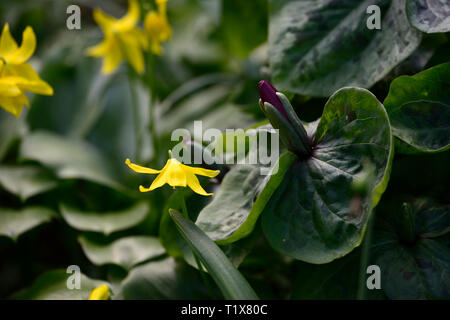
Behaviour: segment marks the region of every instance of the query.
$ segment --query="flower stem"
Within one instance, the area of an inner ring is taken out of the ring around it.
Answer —
[[[156,158],[159,154],[159,148],[157,136],[156,134],[155,123],[156,110],[155,109],[156,105],[155,82],[155,57],[152,53],[148,53],[148,59],[149,63],[148,64],[149,69],[148,76],[148,87],[150,96],[149,103],[149,115],[148,130],[150,134],[152,143],[153,151],[153,161],[155,165],[158,159]]]
[[[130,88],[131,102],[133,111],[134,129],[135,152],[134,155],[137,162],[141,161],[142,140],[140,120],[140,115],[136,87],[136,78],[134,72],[130,66],[129,69],[129,80]]]

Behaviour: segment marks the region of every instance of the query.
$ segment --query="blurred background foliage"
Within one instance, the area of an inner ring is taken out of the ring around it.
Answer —
[[[73,1],[57,0],[2,0],[0,6],[0,24],[9,23],[14,39],[19,40],[26,25],[32,26],[37,36],[37,50],[31,61],[43,79],[53,86],[54,96],[33,96],[30,108],[18,120],[2,110],[0,114],[0,297],[51,298],[85,298],[98,283],[93,278],[109,282],[116,298],[208,298],[221,297],[210,277],[205,284],[190,253],[167,216],[167,208],[178,192],[185,192],[193,220],[210,199],[182,190],[173,194],[169,186],[141,195],[137,190],[138,184],[148,185],[148,178],[132,174],[123,161],[136,153],[128,67],[124,63],[113,75],[101,75],[101,60],[85,57],[85,49],[100,41],[103,35],[92,19],[92,10],[98,7],[116,17],[123,15],[127,6],[127,1],[77,0],[82,15],[81,30],[66,30],[66,9]],[[268,5],[266,0],[168,0],[168,15],[174,34],[164,47],[164,55],[155,57],[154,68],[147,73],[152,76],[137,85],[142,133],[142,162],[159,169],[166,162],[172,129],[192,127],[194,120],[202,119],[204,128],[247,128],[265,119],[258,105],[257,82],[262,79],[270,79],[267,59]],[[222,248],[262,298],[356,298],[358,283],[360,249],[331,264],[317,266],[293,260],[274,251],[262,237],[259,224],[252,236]],[[395,158],[389,186],[377,211],[382,212],[398,212],[400,202],[428,196],[443,204],[448,203],[450,152],[430,155],[401,155]],[[449,60],[448,34],[424,35],[419,48],[370,89],[381,102],[387,96],[390,82],[399,75],[413,73]],[[301,111],[302,120],[313,121],[321,115],[326,99],[290,94],[293,107]],[[88,278],[82,278],[83,290],[67,297],[65,268],[76,264]],[[148,134],[150,101],[154,101],[156,140]],[[155,6],[151,0],[142,0],[142,7],[147,10]],[[207,187],[212,191],[218,188],[221,177]],[[145,81],[155,83],[153,92],[148,92]],[[370,298],[387,298],[383,291]],[[157,142],[159,152],[155,154],[152,142]]]

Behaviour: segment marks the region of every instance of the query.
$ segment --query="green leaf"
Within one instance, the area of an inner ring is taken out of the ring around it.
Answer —
[[[37,161],[44,165],[54,169],[57,176],[64,179],[82,179],[98,183],[119,190],[125,189],[119,182],[114,173],[114,169],[105,157],[104,157],[92,146],[86,142],[78,139],[59,136],[48,132],[38,131],[24,137],[20,149],[20,157],[24,159]]]
[[[421,33],[409,25],[405,11],[405,0],[343,0],[339,1],[329,0],[270,0],[269,43],[269,60],[274,84],[279,89],[312,96],[328,96],[341,87],[348,86],[370,87],[385,76],[397,65],[410,55],[420,45]],[[371,15],[365,12],[370,5],[378,5],[381,11],[381,30],[367,28],[367,21]]]
[[[80,236],[78,240],[84,252],[90,261],[96,265],[115,264],[121,266],[126,269],[130,269],[135,265],[140,263],[163,255],[165,251],[158,238],[147,236],[133,236],[121,238],[110,243],[105,244],[96,242],[85,236]]]
[[[132,269],[127,277],[122,282],[118,297],[128,300],[145,299],[157,300],[168,299],[209,299],[207,288],[203,284],[198,272],[185,264],[178,263],[172,258],[168,258],[158,261],[153,261],[136,267]]]
[[[406,6],[406,10],[410,23],[419,30],[426,33],[441,33],[450,31],[450,3],[446,0],[435,0],[431,1],[427,0],[407,0]]]
[[[416,235],[413,241],[402,237],[400,231],[405,222],[400,216],[389,213],[383,213],[377,221],[373,246],[374,261],[381,268],[382,287],[387,296],[391,299],[426,299],[427,297],[450,298],[450,206],[432,206],[428,202],[416,201],[412,206],[416,216]]]
[[[186,240],[194,252],[209,272],[226,299],[230,299],[253,300],[258,298],[253,290],[243,276],[236,269],[216,244],[192,222],[186,219],[180,214],[174,210],[170,210],[170,214],[177,226],[180,232]]]
[[[278,170],[276,174],[270,175],[262,175],[260,171],[261,167],[256,165],[238,164],[225,176],[218,193],[214,198],[212,202],[205,207],[200,213],[196,223],[210,238],[216,241],[220,244],[226,244],[234,242],[246,236],[251,233],[258,218],[272,194],[281,182],[287,170],[296,158],[292,153],[286,153],[281,156],[275,167],[278,165]]]
[[[22,234],[44,223],[46,223],[56,216],[56,213],[54,211],[47,208],[39,207],[29,207],[19,210],[15,210],[8,208],[0,208],[0,236],[5,236],[15,240]]]
[[[67,285],[70,280],[69,277],[74,276],[74,273],[67,273],[66,270],[53,270],[40,275],[34,282],[32,286],[13,295],[12,299],[27,300],[88,300],[89,297],[92,290],[100,285],[104,284],[108,285],[106,282],[89,278],[83,274],[80,274],[81,278],[80,289],[69,289]]]
[[[191,192],[185,192],[185,190],[180,189],[175,191],[169,199],[162,216],[160,224],[159,235],[161,241],[170,256],[177,258],[183,258],[191,266],[198,269],[198,265],[193,253],[187,242],[178,231],[176,226],[169,213],[169,208],[182,211],[183,192],[185,197],[187,193],[192,194]],[[255,241],[252,236],[237,242],[223,246],[221,248],[236,268],[239,266],[250,251],[253,246]],[[192,211],[192,203],[203,205],[197,198],[195,194],[192,202],[187,199],[190,215],[194,214],[195,218],[196,207]]]
[[[389,120],[383,106],[369,91],[359,88],[343,88],[335,93],[326,104],[315,134],[309,138],[313,141],[313,155],[303,160],[297,159],[286,172],[283,180],[275,191],[262,212],[262,228],[269,242],[277,251],[306,262],[320,264],[329,262],[347,254],[361,243],[372,209],[378,202],[387,185],[393,156],[392,138]],[[366,195],[355,195],[353,185],[365,173],[363,164],[368,161],[374,169],[375,181],[369,188]],[[351,205],[354,201],[358,206]]]
[[[127,229],[137,225],[143,221],[148,214],[150,209],[147,202],[140,202],[129,208],[112,212],[88,212],[73,208],[63,204],[60,205],[60,210],[63,217],[70,226],[78,230],[98,232],[108,235],[114,232]]]
[[[448,89],[450,85],[450,63],[446,63],[431,68],[412,76],[400,76],[393,81],[390,87],[389,93],[384,102],[385,106],[390,118],[393,134],[403,142],[407,144],[414,150],[424,152],[436,152],[448,150],[450,145],[450,93]]]
[[[57,186],[57,182],[55,178],[45,170],[42,167],[30,165],[12,166],[2,165],[4,166],[0,166],[0,185],[6,190],[18,196],[23,201],[35,195],[45,192],[54,188]]]
[[[290,299],[307,300],[356,299],[356,295],[358,286],[358,279],[360,259],[360,254],[352,253],[343,258],[327,264],[319,265],[310,264],[301,262],[296,268],[296,275],[293,292]]]
[[[236,0],[222,0],[222,23],[221,28],[224,37],[225,47],[231,53],[244,58],[256,47],[262,43],[267,39],[267,1],[263,0],[242,1]]]

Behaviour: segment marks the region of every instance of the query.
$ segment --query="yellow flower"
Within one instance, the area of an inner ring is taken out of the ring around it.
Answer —
[[[89,300],[108,300],[109,298],[109,289],[107,285],[103,284],[93,289],[89,297]]]
[[[179,186],[184,187],[188,186],[195,192],[203,196],[215,195],[212,193],[208,193],[202,188],[196,175],[206,176],[212,178],[218,175],[221,171],[217,170],[210,170],[196,167],[192,167],[182,164],[176,159],[170,158],[162,170],[156,170],[144,167],[131,163],[130,159],[126,159],[125,163],[134,171],[139,173],[154,174],[159,174],[155,179],[149,188],[146,188],[141,185],[138,189],[142,192],[148,192],[160,187],[167,183],[173,187]]]
[[[88,55],[96,57],[104,57],[102,72],[106,74],[112,73],[125,58],[140,75],[144,72],[145,66],[144,57],[142,51],[147,49],[148,43],[143,31],[137,27],[140,16],[140,8],[137,0],[130,0],[127,14],[118,20],[96,8],[93,13],[94,19],[101,28],[105,36],[104,40],[99,44],[86,50]]]
[[[150,11],[146,16],[144,22],[144,27],[148,37],[150,44],[150,48],[153,53],[158,55],[162,54],[161,43],[169,39],[171,35],[172,31],[169,23],[167,17],[166,10],[166,6],[167,0],[156,0],[158,11]]]
[[[29,106],[29,102],[24,90],[29,91],[34,93],[46,95],[53,95],[53,89],[49,84],[42,80],[32,66],[26,62],[34,53],[36,46],[36,37],[31,27],[27,26],[23,33],[22,45],[19,47],[11,35],[8,24],[5,24],[0,39],[0,106],[7,111],[13,114],[14,116],[19,117],[22,111],[24,105]]]

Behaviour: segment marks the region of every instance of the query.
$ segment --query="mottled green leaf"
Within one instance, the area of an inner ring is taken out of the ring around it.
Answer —
[[[358,286],[358,280],[360,259],[360,255],[353,253],[343,258],[327,264],[319,265],[304,263],[299,263],[296,268],[296,277],[292,294],[290,299],[307,300],[329,300],[356,299],[356,295]]]
[[[392,83],[387,97],[384,102],[387,111],[391,122],[393,134],[403,142],[407,144],[415,150],[425,152],[437,152],[447,150],[450,145],[450,92],[448,88],[450,87],[450,63],[446,63],[431,68],[412,76],[401,76],[395,79]]]
[[[276,189],[282,180],[291,163],[296,159],[291,153],[287,153],[281,156],[277,164],[278,168],[277,174],[267,175],[262,175],[260,166],[247,164],[238,164],[226,175],[217,194],[214,198],[212,202],[201,211],[196,223],[210,238],[216,241],[220,244],[227,244],[238,240],[248,235],[252,231],[259,216],[271,195]]]
[[[387,185],[393,156],[392,137],[388,118],[383,106],[368,90],[357,88],[343,88],[334,94],[328,101],[314,135],[309,138],[313,141],[313,155],[307,158],[293,162],[285,174],[283,180],[275,191],[262,212],[262,226],[269,243],[280,252],[306,262],[319,264],[328,262],[345,255],[361,243],[372,208],[377,204]],[[364,161],[369,161],[374,169],[375,183],[369,187],[365,196],[354,197],[353,185],[364,171]],[[356,207],[350,204],[356,200]]]
[[[100,243],[93,241],[88,237],[84,236],[80,236],[78,240],[84,252],[90,261],[96,265],[115,264],[121,266],[126,269],[129,269],[135,265],[150,259],[158,257],[166,253],[158,238],[147,236],[133,236],[121,238],[110,243]]]
[[[64,204],[60,204],[60,211],[65,221],[72,227],[79,230],[96,232],[100,232],[107,235],[113,232],[127,229],[137,225],[145,219],[150,209],[147,202],[140,202],[128,208],[111,212],[92,212],[82,211]]]
[[[80,288],[69,289],[67,283],[73,284],[69,277],[74,277],[74,273],[67,273],[66,270],[53,270],[45,273],[39,276],[30,287],[23,290],[13,295],[12,299],[25,300],[88,300],[89,297],[92,290],[98,286],[104,284],[108,285],[106,282],[89,278],[83,274],[80,274]]]
[[[450,207],[430,206],[429,204],[417,201],[412,208],[415,218],[415,236],[411,239],[405,238],[401,232],[405,223],[404,219],[397,214],[385,213],[378,218],[375,233],[375,240],[373,244],[374,260],[381,270],[382,288],[390,299],[425,299],[429,297],[438,298],[450,298]]]
[[[433,33],[450,32],[450,3],[446,0],[407,0],[406,7],[408,18],[412,25],[421,31],[427,33]]]
[[[210,297],[206,288],[203,284],[199,272],[185,264],[178,263],[172,258],[165,258],[167,259],[147,263],[139,266],[132,269],[127,277],[123,280],[118,297],[129,300],[131,299],[148,300],[175,299],[206,299]]]
[[[5,236],[15,240],[22,234],[36,227],[37,226],[50,221],[50,220],[56,216],[56,213],[52,210],[42,207],[28,207],[20,210],[16,210],[8,208],[0,208],[0,236]]]
[[[109,161],[92,146],[86,142],[79,139],[59,136],[52,133],[42,131],[38,131],[24,137],[20,150],[20,156],[24,159],[37,161],[44,165],[53,169],[58,177],[65,179],[83,179],[94,182],[120,190],[124,189],[118,181],[114,169]]]
[[[35,195],[45,192],[54,188],[57,186],[57,181],[52,175],[41,167],[30,165],[12,166],[8,165],[0,166],[0,185],[6,190],[20,197],[22,201],[23,201]]]
[[[386,75],[398,64],[412,53],[420,43],[421,33],[410,26],[405,11],[405,0],[298,0],[270,0],[269,43],[269,61],[274,83],[278,89],[313,96],[328,96],[341,87],[348,86],[370,87]],[[371,5],[379,5],[381,17],[381,30],[367,28],[367,21],[372,14],[367,14],[366,10]]]

